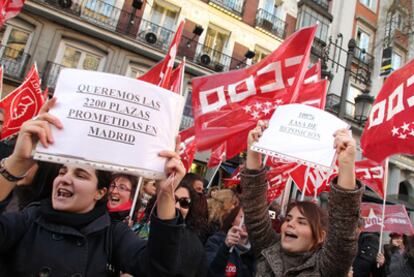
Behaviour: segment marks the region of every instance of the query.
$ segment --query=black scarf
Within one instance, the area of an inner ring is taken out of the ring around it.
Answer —
[[[58,211],[52,208],[52,204],[50,199],[45,199],[41,201],[40,209],[40,213],[42,217],[51,222],[68,226],[75,227],[80,227],[86,225],[101,216],[106,212],[106,204],[99,202],[97,202],[93,210],[89,212],[82,214],[68,212]]]

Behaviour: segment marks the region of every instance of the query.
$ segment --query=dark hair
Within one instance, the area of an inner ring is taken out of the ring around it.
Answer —
[[[237,216],[241,208],[241,206],[239,205],[237,206],[231,210],[231,212],[227,215],[223,221],[222,228],[221,226],[221,231],[222,231],[226,233],[230,230],[229,229],[233,226],[233,223]]]
[[[136,189],[137,189],[138,179],[137,177],[132,175],[120,173],[113,173],[111,177],[111,179],[109,183],[110,184],[116,180],[118,178],[122,177],[127,179],[131,184],[131,191],[130,198],[132,199],[134,196]]]
[[[319,239],[323,237],[323,233],[328,231],[328,216],[326,211],[314,203],[309,201],[298,201],[292,203],[288,205],[287,215],[295,206],[303,216],[307,219],[309,223],[311,228],[314,245],[313,245],[312,249],[315,249],[321,246],[323,242],[318,243]]]
[[[192,187],[195,181],[201,181],[203,184],[204,187],[204,180],[200,175],[193,173],[187,173],[183,178],[181,181],[182,184],[188,185]]]
[[[204,234],[208,227],[208,210],[206,197],[202,194],[197,193],[192,186],[192,183],[184,182],[180,182],[176,189],[183,188],[188,189],[191,201],[190,207],[185,221],[187,226],[199,234]]]

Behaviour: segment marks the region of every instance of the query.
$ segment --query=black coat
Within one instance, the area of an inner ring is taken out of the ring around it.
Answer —
[[[242,277],[249,277],[253,276],[254,270],[254,259],[252,251],[250,250],[246,252],[242,253],[237,246],[233,250],[230,254],[230,248],[225,244],[226,234],[223,232],[217,232],[207,240],[205,246],[209,268],[208,271],[208,276],[215,277],[235,276]],[[226,271],[230,271],[227,276]]]
[[[4,214],[0,216],[0,257],[6,259],[11,276],[108,276],[108,265],[111,265],[125,272],[138,276],[174,276],[178,268],[179,244],[184,229],[184,225],[177,225],[178,219],[163,221],[154,216],[151,221],[151,232],[148,242],[140,239],[123,223],[112,223],[107,212],[79,230],[68,226],[56,224],[45,220],[39,212],[40,206],[36,204],[30,206],[21,213]],[[1,266],[6,261],[0,261]]]

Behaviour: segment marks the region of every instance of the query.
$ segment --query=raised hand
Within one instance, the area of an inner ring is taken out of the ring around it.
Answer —
[[[338,161],[339,174],[338,179],[338,185],[343,188],[348,189],[355,189],[355,167],[356,147],[356,143],[348,129],[340,129],[334,133],[334,147],[336,150]]]
[[[60,129],[63,128],[62,124],[58,118],[48,113],[50,109],[56,104],[56,98],[52,98],[45,103],[40,110],[38,116],[31,120],[26,121],[22,126],[19,133],[13,153],[6,161],[6,167],[10,169],[17,176],[24,174],[32,166],[34,162],[32,159],[32,152],[39,140],[45,148],[54,142],[51,130],[51,124]]]
[[[244,231],[243,230],[241,227],[236,226],[232,226],[229,230],[226,236],[225,243],[228,247],[231,247],[239,244],[241,238],[240,233]]]
[[[246,166],[247,169],[260,169],[262,164],[261,159],[262,157],[260,153],[250,150],[251,146],[256,142],[257,142],[262,135],[264,130],[268,127],[267,121],[263,121],[259,120],[256,127],[249,132],[247,140],[248,147],[247,151]]]

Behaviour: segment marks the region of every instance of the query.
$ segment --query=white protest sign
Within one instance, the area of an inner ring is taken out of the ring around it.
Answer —
[[[36,159],[62,163],[70,162],[85,163],[104,170],[119,171],[152,179],[159,179],[164,177],[165,158],[158,157],[158,153],[162,150],[174,150],[184,103],[183,97],[177,94],[145,82],[117,75],[98,72],[69,69],[63,69],[60,74],[54,94],[57,98],[57,103],[50,113],[60,119],[64,127],[61,131],[53,126],[52,131],[55,143],[45,149],[39,142],[34,157]]]
[[[290,104],[277,107],[269,122],[269,126],[264,132],[259,141],[252,146],[252,150],[266,154],[271,156],[285,158],[290,160],[302,162],[314,166],[321,166],[327,168],[332,168],[335,156],[335,149],[333,148],[334,140],[333,134],[337,130],[343,128],[347,128],[348,124],[331,114],[320,109],[306,105],[300,104]]]

